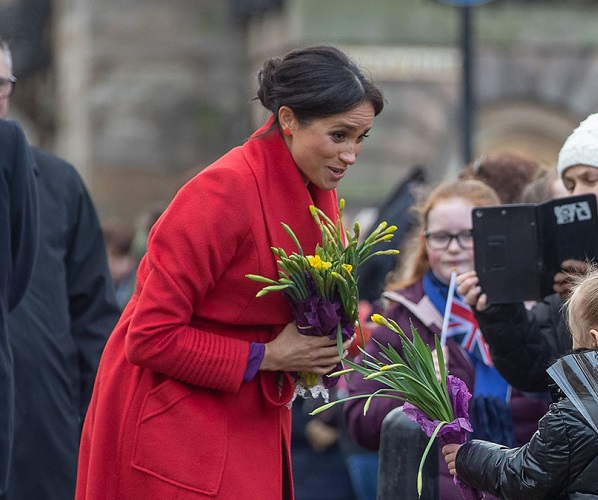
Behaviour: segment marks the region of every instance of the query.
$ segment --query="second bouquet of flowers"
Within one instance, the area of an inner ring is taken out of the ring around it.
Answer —
[[[381,360],[362,350],[363,358],[360,363],[347,360],[348,369],[337,372],[333,376],[339,376],[355,371],[367,379],[375,379],[385,386],[371,394],[351,396],[321,406],[310,414],[316,414],[338,404],[352,399],[367,398],[364,408],[364,415],[368,410],[373,397],[386,397],[400,399],[403,403],[403,411],[409,419],[417,423],[430,439],[427,447],[421,459],[417,486],[420,496],[422,489],[422,470],[425,459],[435,438],[443,445],[450,443],[464,443],[469,432],[473,431],[469,419],[468,407],[471,396],[464,382],[460,379],[447,373],[440,339],[436,337],[434,349],[425,344],[415,328],[411,325],[411,338],[409,338],[397,323],[378,314],[373,314],[372,321],[376,324],[384,326],[399,335],[403,349],[404,358],[390,345],[384,346],[378,342]],[[454,480],[459,488],[464,500],[481,500],[483,493],[467,485],[455,475]],[[437,365],[434,361],[433,349],[437,355]]]
[[[360,226],[356,222],[353,227],[353,234],[344,229],[341,221],[345,203],[341,198],[339,205],[339,216],[337,221],[333,221],[314,205],[310,206],[311,215],[321,231],[322,243],[316,247],[313,255],[306,255],[299,240],[287,224],[282,225],[297,247],[297,251],[289,255],[281,248],[272,247],[279,269],[279,279],[275,280],[250,273],[247,278],[267,284],[257,295],[258,297],[271,292],[281,291],[289,301],[299,330],[302,334],[328,337],[335,340],[342,358],[342,342],[352,337],[359,322],[357,276],[359,266],[375,255],[395,255],[399,250],[392,249],[373,251],[373,247],[382,242],[390,242],[397,228],[384,222],[377,227],[364,239],[360,239]],[[312,373],[301,372],[297,374],[295,395],[328,398],[328,389],[336,384],[338,378],[321,377]]]

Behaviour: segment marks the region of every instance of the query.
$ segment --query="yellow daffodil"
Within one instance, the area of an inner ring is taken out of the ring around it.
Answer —
[[[382,315],[378,314],[373,314],[371,317],[371,321],[376,324],[381,325],[385,325],[387,324],[387,320]]]
[[[311,256],[307,256],[307,258],[311,266],[318,270],[325,270],[329,269],[332,265],[332,263],[327,261],[322,260],[320,256],[319,255],[313,256],[309,255]]]

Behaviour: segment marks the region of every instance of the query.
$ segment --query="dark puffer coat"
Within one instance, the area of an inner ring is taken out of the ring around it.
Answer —
[[[519,448],[511,449],[484,441],[473,440],[464,444],[457,453],[456,466],[457,473],[464,482],[503,499],[518,499],[535,500],[544,499],[557,500],[566,499],[575,500],[594,499],[598,498],[598,435],[568,398],[564,398],[557,403],[552,404],[548,412],[540,421],[538,431],[527,444]]]

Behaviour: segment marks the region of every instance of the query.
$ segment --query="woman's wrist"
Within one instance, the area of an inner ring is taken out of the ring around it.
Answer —
[[[247,365],[243,379],[244,382],[248,382],[252,380],[255,376],[260,368],[265,354],[265,344],[261,343],[251,342]]]

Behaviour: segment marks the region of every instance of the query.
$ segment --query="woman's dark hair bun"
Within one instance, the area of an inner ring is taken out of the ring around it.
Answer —
[[[300,123],[308,123],[314,119],[330,116],[347,111],[364,102],[371,102],[376,116],[384,108],[384,99],[381,91],[344,52],[335,47],[323,45],[297,49],[290,52],[283,58],[271,58],[266,60],[258,75],[259,86],[257,96],[263,106],[275,115],[271,129],[278,127],[278,111],[283,106],[289,107]]]
[[[271,95],[272,90],[276,87],[276,68],[281,64],[282,60],[279,58],[271,58],[266,61],[258,74],[258,81],[259,85],[257,93],[257,96],[264,107],[274,113],[276,111],[275,107],[275,103],[272,102]]]

